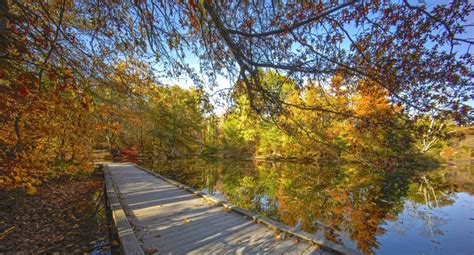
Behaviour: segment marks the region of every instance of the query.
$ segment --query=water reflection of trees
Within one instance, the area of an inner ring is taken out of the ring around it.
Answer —
[[[160,172],[196,188],[223,196],[231,203],[281,221],[291,226],[295,226],[312,233],[324,233],[325,237],[336,242],[342,242],[344,234],[357,244],[358,249],[365,253],[371,253],[379,248],[377,237],[384,234],[387,221],[394,221],[403,210],[407,210],[424,222],[426,227],[423,234],[436,235],[443,234],[438,226],[443,224],[443,218],[434,215],[430,209],[453,204],[453,194],[461,187],[473,188],[471,182],[460,177],[471,176],[465,173],[453,173],[453,169],[446,168],[435,171],[416,171],[412,169],[389,171],[364,167],[357,165],[339,165],[335,164],[315,165],[308,165],[292,163],[215,160],[187,159],[188,160],[171,161],[159,166]],[[473,172],[468,168],[468,173]]]

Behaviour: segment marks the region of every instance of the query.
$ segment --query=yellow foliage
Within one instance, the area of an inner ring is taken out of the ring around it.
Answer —
[[[71,165],[69,167],[68,165],[65,169],[65,173],[68,174],[70,174],[75,173],[77,169],[76,168],[75,166]]]

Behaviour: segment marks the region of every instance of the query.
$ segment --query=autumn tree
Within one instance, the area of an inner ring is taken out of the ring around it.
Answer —
[[[60,169],[81,169],[75,161],[81,157],[85,163],[91,149],[84,137],[93,137],[92,130],[104,130],[104,124],[118,127],[111,118],[105,118],[104,113],[119,108],[116,101],[110,103],[108,93],[116,93],[115,97],[145,103],[150,101],[150,85],[158,85],[161,78],[179,78],[185,75],[191,79],[199,91],[204,87],[212,88],[217,85],[217,77],[222,76],[233,82],[232,92],[246,94],[249,108],[268,121],[277,122],[292,111],[287,107],[358,120],[350,105],[337,109],[330,104],[308,104],[296,99],[291,102],[272,87],[266,86],[260,74],[271,71],[292,79],[295,91],[301,90],[308,82],[313,82],[324,92],[331,89],[331,78],[341,73],[351,81],[345,84],[357,90],[359,82],[382,91],[390,105],[400,107],[402,115],[411,118],[433,111],[438,112],[437,116],[448,116],[460,124],[472,121],[472,111],[466,102],[472,98],[472,57],[469,51],[473,41],[465,35],[467,27],[466,20],[473,7],[467,0],[435,5],[420,4],[405,0],[384,4],[377,0],[360,2],[352,1],[302,2],[194,1],[165,2],[153,1],[81,1],[63,0],[41,1],[1,0],[0,5],[0,100],[1,114],[0,157],[2,161],[1,188],[25,186],[33,181],[23,181],[24,177],[49,171],[54,166]],[[334,140],[330,133],[315,139],[321,146],[334,147]],[[364,115],[364,120],[376,125],[386,125],[372,115]],[[145,128],[143,120],[137,117],[134,121],[140,133]],[[133,68],[119,68],[122,63],[130,64]],[[139,103],[133,111],[144,112]],[[295,125],[299,132],[305,132],[300,125]],[[198,69],[189,60],[200,63]],[[100,107],[106,110],[99,114]]]
[[[272,70],[294,79],[299,86],[308,80],[316,81],[323,89],[327,89],[332,77],[341,71],[357,80],[365,81],[372,86],[384,90],[389,101],[414,116],[435,110],[443,116],[451,116],[459,123],[468,123],[473,112],[466,102],[472,97],[472,57],[468,48],[474,42],[466,36],[466,19],[473,6],[466,1],[453,1],[445,5],[414,4],[409,1],[395,1],[385,4],[380,1],[335,1],[308,3],[263,1],[256,3],[243,2],[195,1],[169,5],[140,0],[135,6],[147,32],[146,40],[158,49],[166,37],[173,52],[189,51],[200,56],[200,64],[204,75],[200,76],[192,70],[185,68],[199,85],[221,73],[232,80],[240,80],[233,89],[246,91],[250,106],[259,113],[271,108],[273,113],[280,114],[287,103],[266,87],[259,73],[266,70]],[[327,106],[314,105],[304,107],[312,111],[334,110]],[[347,116],[343,108],[341,114],[352,119],[358,116]],[[174,21],[179,20],[179,25]]]
[[[49,177],[64,173],[68,174],[92,170],[91,153],[96,140],[97,131],[103,130],[104,122],[97,116],[105,116],[107,107],[110,111],[119,107],[110,100],[109,91],[121,96],[125,101],[143,91],[134,91],[138,85],[146,84],[152,75],[148,73],[145,77],[121,70],[119,64],[128,58],[134,60],[133,54],[123,45],[125,41],[121,39],[116,26],[110,26],[114,12],[124,11],[118,4],[104,5],[87,2],[63,1],[2,1],[0,6],[2,15],[1,19],[0,90],[1,123],[0,136],[0,189],[25,188],[34,193],[34,187]],[[134,61],[136,67],[144,61]]]

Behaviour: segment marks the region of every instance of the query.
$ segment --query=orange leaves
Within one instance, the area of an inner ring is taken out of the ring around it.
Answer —
[[[250,17],[251,18],[246,19],[242,24],[241,26],[243,30],[251,30],[254,23],[254,19]]]
[[[195,3],[197,2],[193,0],[189,0],[188,3],[191,8],[190,7],[190,12],[187,13],[187,15],[190,21],[191,25],[193,29],[196,29],[196,33],[199,27],[200,29],[200,23],[198,17],[198,13],[200,10],[200,8],[199,3]]]
[[[42,47],[46,48],[49,44],[48,40],[46,39],[44,38],[46,37],[42,37],[36,36],[38,37],[34,37],[35,42]],[[45,29],[45,35],[48,35],[48,31],[49,30]]]
[[[343,77],[340,75],[337,74],[333,76],[331,80],[333,86],[338,87],[339,87],[343,84],[341,84],[343,80]]]
[[[36,184],[39,184],[39,180],[35,179],[35,177],[28,174],[24,172],[19,169],[14,168],[9,170],[5,169],[2,171],[5,171],[4,175],[0,177],[0,190],[10,190],[16,188],[21,188],[25,190],[30,194],[36,193],[36,187],[35,189]],[[9,165],[12,162],[8,162]]]
[[[65,74],[66,78],[73,78],[72,70],[69,68],[67,70],[66,68]]]
[[[30,92],[29,91],[25,86],[21,85],[20,89],[18,93],[19,96],[23,97],[27,96]]]
[[[33,79],[31,78],[30,74],[25,72],[25,73],[20,74],[17,79],[18,88],[17,93],[20,97],[24,97],[28,95],[30,92],[28,88],[26,87],[28,86],[32,83]]]
[[[189,0],[188,2],[189,6],[193,9],[196,9],[196,4],[194,0]]]
[[[91,112],[93,110],[92,105],[92,97],[88,95],[83,95],[81,103],[82,107],[88,111],[89,112]]]
[[[135,6],[139,6],[143,3],[145,3],[145,0],[134,0],[134,4]]]
[[[77,167],[73,165],[70,165],[65,168],[65,173],[68,174],[72,174],[77,172]]]
[[[391,106],[387,97],[388,93],[382,88],[377,84],[371,82],[365,81],[360,81],[357,87],[359,92],[357,96],[353,99],[355,103],[354,109],[357,115],[363,117],[378,118],[382,118],[393,117],[394,113],[395,113],[393,107]]]
[[[35,188],[40,184],[40,180],[44,180],[60,172],[73,173],[87,169],[88,154],[91,149],[90,139],[93,133],[94,120],[89,112],[83,109],[91,110],[92,96],[85,94],[77,95],[64,88],[64,80],[57,76],[59,71],[48,71],[43,81],[43,89],[49,93],[35,93],[36,74],[28,72],[15,73],[8,69],[4,77],[6,82],[2,83],[0,88],[8,93],[0,93],[0,99],[3,109],[2,116],[5,122],[0,130],[0,161],[6,165],[0,170],[0,189],[23,189],[31,193],[37,192]],[[70,80],[74,79],[71,69],[67,69],[61,74]]]

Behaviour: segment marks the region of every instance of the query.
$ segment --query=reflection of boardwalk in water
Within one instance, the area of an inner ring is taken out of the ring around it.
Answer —
[[[226,204],[218,205],[199,195],[192,189],[155,174],[143,170],[131,164],[121,164],[113,163],[105,166],[107,190],[122,246],[126,253],[137,254],[144,253],[173,254],[181,254],[185,253],[206,254],[264,253],[273,254],[283,253],[288,254],[315,254],[352,253],[343,247],[328,241],[314,238],[309,234],[272,221],[235,207],[230,210],[226,209]],[[287,239],[283,233],[292,233],[297,236],[286,234]],[[260,223],[255,222],[256,217]]]

